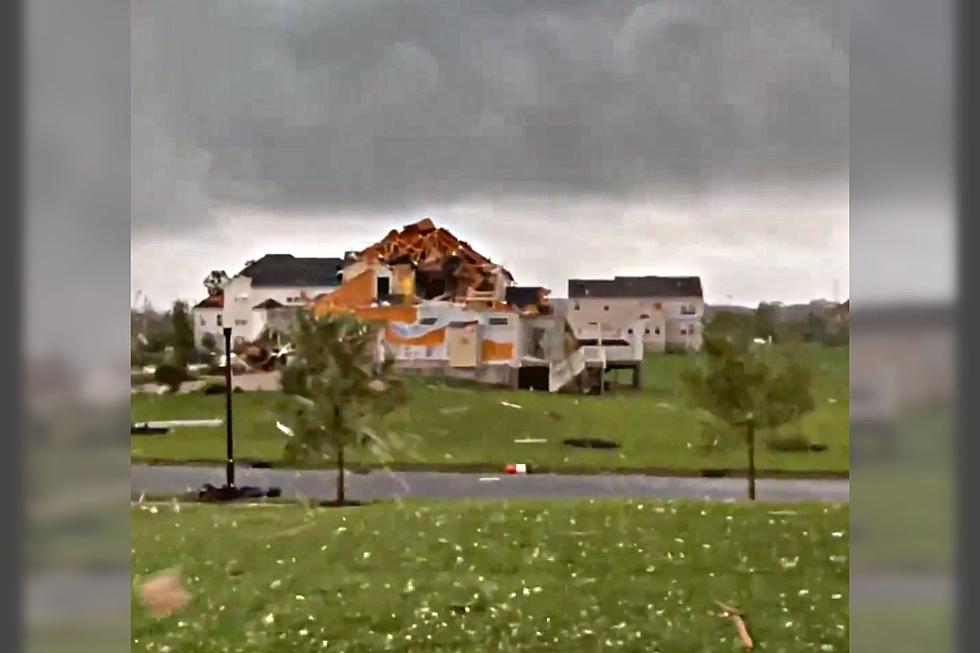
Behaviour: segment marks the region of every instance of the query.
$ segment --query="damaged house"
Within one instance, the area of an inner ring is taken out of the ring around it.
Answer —
[[[358,252],[348,252],[343,262],[340,287],[315,299],[312,309],[316,316],[337,311],[351,312],[361,318],[385,324],[379,336],[378,355],[392,356],[401,371],[469,379],[492,384],[552,391],[587,386],[591,377],[601,378],[601,353],[592,352],[592,361],[575,338],[563,314],[552,311],[546,288],[517,286],[510,272],[474,250],[470,245],[426,219],[389,233],[380,241]],[[642,342],[636,338],[642,356]]]

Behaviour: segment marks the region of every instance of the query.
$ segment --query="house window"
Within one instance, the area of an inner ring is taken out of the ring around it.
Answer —
[[[216,315],[216,323],[219,327],[223,326],[223,319],[221,314]]]
[[[658,310],[661,310],[663,306],[662,303],[663,302],[655,302],[654,304],[654,308]]]
[[[436,317],[426,317],[428,318],[423,318],[419,320],[419,324],[429,326],[434,325],[438,322]]]
[[[650,329],[648,328],[646,329],[645,330],[645,335],[649,335],[650,333]]]
[[[236,319],[235,321],[235,325],[238,326],[245,326],[249,323],[248,322],[247,320],[240,319]]]
[[[647,314],[641,314],[640,318],[643,319],[649,319],[651,315]]]
[[[681,308],[681,314],[688,315],[695,315],[696,311],[695,307],[691,305],[683,305]]]
[[[509,325],[509,321],[507,317],[489,317],[489,324],[495,326],[505,326]]]
[[[579,302],[575,302],[574,305],[574,310],[576,310],[576,311],[580,310],[580,306]]]
[[[607,305],[606,304],[603,308],[604,311],[609,311],[609,306]]]
[[[685,329],[682,328],[680,331],[680,335],[686,335],[686,333]]]
[[[660,334],[660,328],[658,327],[656,327],[654,332],[656,336]]]
[[[202,327],[203,326],[207,323],[206,322],[205,318],[202,314],[199,318],[199,323]]]
[[[633,329],[632,328],[628,329],[628,335],[633,335]]]

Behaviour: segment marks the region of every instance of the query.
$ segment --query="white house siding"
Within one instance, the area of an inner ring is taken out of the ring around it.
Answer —
[[[220,318],[222,314],[222,309],[217,307],[201,307],[199,308],[193,308],[191,312],[193,321],[195,346],[199,349],[204,349],[204,345],[203,341],[206,334],[211,334],[214,338],[219,349],[223,349],[223,339],[222,326]]]
[[[310,301],[319,295],[333,292],[337,286],[307,287],[252,287],[251,278],[239,276],[232,279],[224,289],[223,325],[232,327],[233,342],[254,340],[260,333],[265,324],[264,316],[257,316],[254,307],[268,299],[272,299],[287,307],[300,307],[305,304],[299,298],[305,295]]]
[[[662,351],[671,347],[680,347],[699,350],[701,346],[700,325],[704,311],[704,300],[699,297],[668,298],[658,297],[641,298],[597,297],[568,299],[568,320],[577,334],[595,324],[613,328],[627,328],[637,321],[641,321],[644,332],[644,345],[647,351]],[[696,334],[688,336],[688,331],[693,329]],[[693,328],[687,327],[692,322]]]

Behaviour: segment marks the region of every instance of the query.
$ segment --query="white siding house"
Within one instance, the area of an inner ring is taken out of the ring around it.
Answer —
[[[699,277],[616,277],[611,280],[569,280],[569,297],[566,312],[568,320],[578,336],[595,329],[642,330],[643,342],[646,351],[687,350],[699,351],[702,345],[704,305],[701,283]]]
[[[337,258],[298,258],[288,254],[270,254],[248,264],[224,286],[220,311],[214,305],[213,295],[194,308],[195,338],[199,345],[206,332],[214,333],[223,348],[222,326],[232,327],[232,345],[254,341],[267,326],[282,327],[283,317],[291,314],[291,310],[307,306],[318,296],[332,292],[338,287],[342,261]]]

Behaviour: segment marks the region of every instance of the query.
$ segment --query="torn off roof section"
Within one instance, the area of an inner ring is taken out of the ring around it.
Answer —
[[[568,294],[570,298],[598,297],[615,298],[678,297],[703,297],[701,281],[699,277],[676,277],[654,276],[630,277],[618,276],[613,279],[594,280],[572,279],[568,281]]]
[[[338,258],[299,258],[289,254],[268,254],[248,264],[238,275],[251,278],[253,287],[330,287],[339,285],[339,275],[344,261]]]

